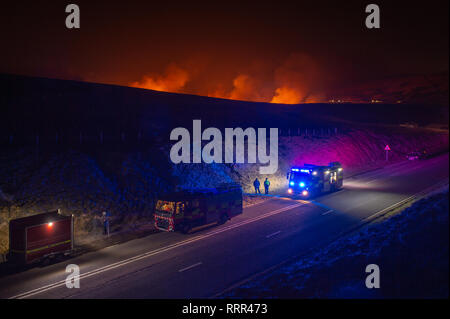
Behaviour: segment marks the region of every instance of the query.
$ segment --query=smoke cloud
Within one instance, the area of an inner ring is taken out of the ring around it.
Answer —
[[[290,104],[320,102],[320,83],[322,76],[319,68],[315,61],[308,55],[301,53],[297,53],[289,56],[284,63],[275,70],[275,83],[277,87],[275,90],[275,94],[270,102],[274,103],[283,103]]]

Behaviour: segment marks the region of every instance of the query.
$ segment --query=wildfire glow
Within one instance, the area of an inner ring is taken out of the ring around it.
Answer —
[[[188,63],[182,64],[170,63],[162,74],[150,74],[143,76],[141,81],[133,82],[129,86],[160,91],[185,93],[236,100],[277,103],[284,104],[313,103],[320,103],[326,100],[319,90],[321,72],[313,59],[307,55],[299,53],[289,55],[286,59],[270,65],[264,62],[250,66],[243,72],[238,72],[232,78],[228,77],[221,78],[215,74],[208,74],[209,68],[196,66],[198,63]]]
[[[164,74],[159,76],[144,76],[142,81],[134,82],[129,85],[135,87],[158,91],[175,92],[180,92],[190,78],[187,71],[179,67],[175,64],[170,64],[167,68]]]
[[[277,88],[275,91],[275,95],[270,102],[274,103],[295,104],[300,103],[302,99],[302,96],[300,92],[296,89],[291,88],[287,87],[280,87],[282,88]]]

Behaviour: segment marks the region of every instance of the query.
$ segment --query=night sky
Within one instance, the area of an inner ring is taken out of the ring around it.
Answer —
[[[203,2],[185,1],[178,3],[143,1],[91,1],[28,1],[1,6],[1,39],[0,72],[151,88],[160,90],[256,101],[288,102],[316,102],[328,99],[341,89],[374,86],[381,81],[439,74],[448,74],[448,1],[373,1],[381,8],[381,29],[365,29],[365,6],[372,1],[301,1]],[[81,12],[81,29],[67,29],[65,7],[69,3],[79,4]]]

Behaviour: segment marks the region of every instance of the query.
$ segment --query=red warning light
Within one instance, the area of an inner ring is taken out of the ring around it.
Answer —
[[[53,222],[50,222],[47,224],[48,228],[54,227],[53,226]]]

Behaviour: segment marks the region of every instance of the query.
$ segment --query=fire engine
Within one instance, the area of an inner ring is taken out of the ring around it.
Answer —
[[[239,185],[233,184],[224,184],[215,188],[199,189],[188,191],[181,191],[168,194],[159,198],[156,204],[154,218],[156,228],[165,231],[175,231],[179,230],[185,233],[190,233],[193,229],[215,224],[222,224],[237,215],[242,213],[242,189]]]
[[[319,166],[310,164],[306,164],[302,167],[292,167],[290,171],[287,173],[288,185],[288,194],[294,195],[299,193],[302,197],[306,198],[321,194],[321,193],[332,192],[342,188],[343,186],[343,168],[339,162],[332,162],[327,166]]]

